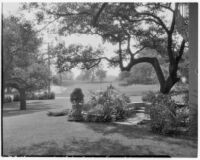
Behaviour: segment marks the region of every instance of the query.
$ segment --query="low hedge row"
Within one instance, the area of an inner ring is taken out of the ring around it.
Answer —
[[[46,92],[39,94],[29,93],[26,95],[26,99],[29,100],[44,100],[51,99],[55,99],[55,93],[54,92],[50,92],[50,94],[49,94]],[[15,94],[13,100],[14,101],[19,101],[20,99],[20,95],[19,94]]]

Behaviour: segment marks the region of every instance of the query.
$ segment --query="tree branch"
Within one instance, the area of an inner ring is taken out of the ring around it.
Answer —
[[[98,19],[99,18],[101,13],[108,3],[103,3],[101,7],[97,13],[94,17],[92,22],[93,26],[96,26]]]
[[[151,13],[145,12],[140,12],[142,13],[137,13],[138,17],[140,15],[149,16],[155,18],[158,22],[158,24],[162,26],[164,30],[168,33],[170,31],[168,29],[162,20],[157,16]]]
[[[171,8],[167,6],[160,4],[159,3],[160,6],[171,11],[172,12],[173,12],[175,11]]]
[[[178,64],[184,52],[185,44],[185,40],[183,38],[179,52],[179,54],[176,58],[176,61]]]
[[[121,45],[121,41],[119,41],[119,61],[120,69],[123,70],[124,70],[123,62],[122,53]]]
[[[169,34],[172,34],[174,30],[176,17],[178,9],[178,5],[176,2],[175,7],[175,12],[173,12],[173,16],[171,26],[169,32]]]
[[[51,24],[60,18],[62,18],[60,16],[58,17],[53,20],[49,22],[47,23],[49,24],[47,24],[39,30],[35,32],[37,33],[41,32],[43,30]]]
[[[129,71],[130,71],[133,66],[139,63],[150,63],[154,68],[157,75],[159,81],[161,85],[161,86],[165,83],[165,79],[161,68],[159,63],[156,57],[140,57],[142,58],[134,59],[131,64],[129,64],[126,68],[125,66],[124,70]]]
[[[147,48],[145,46],[143,47],[142,48],[137,50],[136,52],[132,53],[133,57],[134,60],[134,55],[138,54],[140,52],[145,48]]]
[[[84,11],[77,13],[59,13],[54,11],[54,12],[47,10],[49,11],[45,11],[49,14],[55,15],[61,17],[72,16],[85,15],[90,15],[92,14],[86,11]]]

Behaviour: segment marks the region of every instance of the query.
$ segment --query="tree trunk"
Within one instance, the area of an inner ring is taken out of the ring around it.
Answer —
[[[170,74],[169,72],[169,76],[166,81],[165,78],[163,74],[162,70],[158,61],[157,58],[156,58],[142,57],[144,58],[140,58],[136,60],[134,60],[133,65],[136,65],[134,64],[145,62],[150,63],[153,67],[155,71],[160,84],[160,92],[164,94],[168,94],[173,86],[174,86],[175,83],[179,81],[179,77],[178,79],[177,77],[178,61],[174,61],[176,62],[172,65],[170,64],[169,70]]]
[[[3,83],[2,86],[2,100],[4,104],[5,94],[5,87]]]
[[[20,96],[20,110],[26,110],[26,98],[25,89],[21,89],[19,90]]]

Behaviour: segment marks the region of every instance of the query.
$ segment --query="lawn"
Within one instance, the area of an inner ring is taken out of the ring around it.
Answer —
[[[48,117],[46,112],[51,111],[67,109],[71,108],[71,105],[69,101],[69,95],[74,88],[78,87],[82,88],[85,95],[91,89],[96,90],[105,88],[108,84],[89,84],[86,83],[82,84],[74,84],[69,86],[60,93],[56,95],[61,97],[54,100],[43,100],[27,101],[27,111],[19,111],[19,103],[8,103],[3,106],[3,155],[7,156],[11,155],[14,156],[18,155],[19,156],[51,156],[60,155],[58,156],[75,155],[81,156],[88,155],[99,155],[106,156],[110,155],[125,156],[150,156],[154,155],[161,156],[184,157],[195,157],[197,154],[197,141],[183,137],[168,137],[155,134],[152,133],[148,125],[146,126],[129,125],[112,123],[100,123],[68,122],[66,116],[56,117]],[[155,89],[155,86],[129,86],[124,88],[115,84],[112,84],[123,92],[132,95],[141,96],[141,93],[146,90]]]
[[[152,85],[139,85],[121,86],[120,87],[119,82],[114,82],[96,83],[78,82],[72,83],[70,80],[67,84],[66,82],[65,85],[61,87],[57,88],[56,88],[57,90],[58,88],[56,96],[59,97],[69,97],[71,92],[75,89],[73,88],[81,88],[84,94],[85,95],[87,96],[91,94],[91,92],[102,90],[105,90],[108,86],[112,85],[113,86],[118,90],[123,93],[124,93],[129,96],[142,96],[143,93],[150,90],[154,91],[158,91],[159,90],[159,86],[158,84]],[[55,91],[55,87],[54,85],[52,88],[54,92]],[[62,89],[59,90],[59,88],[60,88]]]

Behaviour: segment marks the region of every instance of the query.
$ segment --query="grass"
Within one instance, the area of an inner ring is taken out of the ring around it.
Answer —
[[[78,156],[89,156],[93,155],[108,156],[112,155],[112,156],[116,155],[119,156],[137,155],[138,152],[137,147],[135,151],[130,147],[132,146],[126,146],[121,144],[117,141],[112,141],[108,139],[104,138],[101,139],[97,141],[90,141],[88,138],[79,140],[74,138],[69,142],[71,143],[65,143],[65,144],[61,146],[54,141],[50,141],[44,142],[38,144],[34,144],[28,147],[24,147],[18,148],[10,153],[11,157],[12,155],[23,156],[71,156],[69,155]]]
[[[19,111],[19,103],[4,104],[3,109],[3,156],[65,156],[76,155],[80,156],[91,155],[110,156],[108,155],[117,156],[146,156],[150,155],[180,157],[195,157],[197,154],[197,143],[195,140],[191,140],[184,137],[169,137],[153,134],[150,130],[148,126],[129,126],[118,124],[106,123],[108,124],[100,123],[88,123],[68,122],[65,116],[57,117],[51,117],[47,116],[47,112],[56,110],[71,109],[71,104],[68,97],[74,88],[78,87],[82,88],[83,92],[87,97],[90,90],[94,90],[105,89],[110,83],[101,83],[103,84],[95,83],[91,84],[87,83],[80,83],[78,84],[71,84],[65,88],[59,96],[67,97],[63,99],[27,101],[27,111]],[[118,86],[115,82],[113,84],[116,88],[130,96],[131,95],[141,96],[142,92],[149,90],[157,90],[159,86],[151,85],[135,85],[124,87]]]
[[[152,133],[145,127],[132,126],[128,126],[108,124],[98,123],[99,124],[91,123],[83,123],[88,131],[92,130],[95,134],[91,136],[91,132],[88,132],[88,136],[81,136],[81,134],[78,138],[75,134],[68,137],[68,140],[63,140],[62,143],[55,140],[50,140],[31,144],[27,146],[17,147],[11,150],[7,155],[12,156],[89,156],[93,155],[102,156],[159,156],[182,157],[195,157],[196,153],[197,144],[184,138],[174,138],[157,135]],[[84,133],[84,129],[82,132]]]
[[[109,82],[101,83],[94,83],[82,82],[79,82],[75,83],[70,83],[70,85],[62,86],[67,88],[61,93],[57,94],[57,96],[70,96],[70,94],[74,89],[75,88],[81,88],[84,94],[85,95],[86,95],[90,94],[91,90],[93,92],[99,90],[105,90],[109,85],[113,85],[116,89],[129,96],[140,96],[145,92],[150,90],[155,91],[159,90],[159,85],[155,84],[156,85],[136,85],[124,86],[120,86],[118,82],[112,82],[114,83]]]

